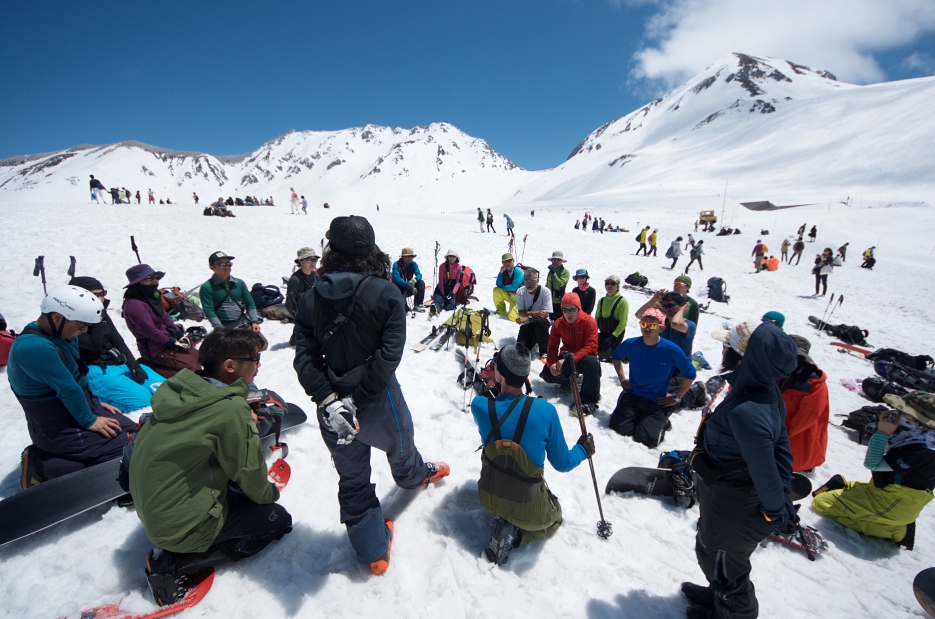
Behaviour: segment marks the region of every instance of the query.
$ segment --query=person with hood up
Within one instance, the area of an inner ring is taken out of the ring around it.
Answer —
[[[569,368],[565,368],[562,353],[569,352],[573,354],[578,373],[583,377],[580,394],[584,413],[589,415],[595,412],[601,398],[600,389],[601,367],[597,356],[598,350],[598,329],[594,318],[582,311],[580,299],[576,294],[569,292],[564,295],[561,304],[561,317],[552,324],[549,338],[546,363],[539,375],[546,383],[558,385],[561,390],[570,390]]]
[[[827,375],[817,366],[809,355],[811,344],[806,338],[796,335],[790,335],[797,347],[798,363],[793,373],[780,384],[786,411],[785,424],[789,438],[793,461],[793,472],[807,472],[824,463],[828,440],[828,428],[830,416],[830,408],[827,385]]]
[[[277,502],[280,490],[269,480],[256,418],[245,398],[260,366],[260,350],[267,344],[261,335],[249,330],[221,329],[208,334],[202,345],[203,374],[182,370],[163,384],[153,397],[153,415],[139,430],[130,461],[129,482],[136,512],[154,549],[146,555],[146,575],[153,597],[160,607],[182,600],[199,571],[254,555],[292,530],[292,517]]]
[[[80,358],[88,366],[87,380],[92,393],[101,401],[124,411],[135,411],[149,406],[153,393],[165,379],[152,369],[140,365],[126,344],[107,311],[110,301],[102,283],[93,277],[81,276],[72,278],[69,284],[87,290],[101,301],[104,307],[101,322],[89,325],[87,331],[78,335]]]
[[[670,270],[674,268],[678,260],[682,253],[681,244],[683,239],[680,235],[670,244],[670,248],[666,252],[665,257],[674,260],[670,266]]]
[[[332,219],[328,235],[330,243],[323,253],[321,282],[300,301],[296,324],[296,351],[294,366],[299,381],[318,408],[319,429],[340,479],[338,489],[341,519],[359,561],[370,566],[371,573],[380,576],[388,569],[394,529],[391,521],[385,519],[371,479],[371,448],[385,452],[396,485],[408,490],[439,481],[450,473],[447,463],[424,461],[414,442],[413,421],[395,373],[402,358],[406,339],[406,305],[396,286],[389,280],[390,258],[376,245],[374,230],[365,217],[343,216]]]
[[[150,367],[165,378],[169,378],[182,369],[200,370],[201,366],[198,361],[198,353],[181,327],[173,323],[164,308],[159,290],[159,282],[166,273],[156,271],[147,264],[139,264],[128,269],[126,273],[129,282],[125,287],[123,310],[123,316],[131,333],[135,336],[141,359]]]
[[[442,311],[454,310],[457,305],[456,297],[461,287],[461,277],[463,269],[458,252],[450,248],[445,255],[445,262],[439,267],[439,280],[433,294],[433,301],[430,307],[430,315],[438,315]]]
[[[873,471],[871,482],[848,482],[840,475],[835,475],[813,493],[813,509],[858,532],[868,536],[889,539],[908,550],[913,550],[917,519],[925,505],[932,501],[935,484],[935,395],[922,391],[914,391],[905,396],[890,394],[884,396],[884,402],[894,409],[881,414],[874,433],[868,444],[863,466]]]
[[[508,252],[502,255],[500,269],[497,276],[496,285],[492,292],[492,296],[496,314],[507,317],[511,322],[515,322],[519,317],[517,306],[517,290],[523,286],[524,280],[524,272],[522,268],[516,265],[513,254]]]
[[[792,456],[784,423],[785,407],[777,382],[791,375],[797,365],[796,345],[790,337],[771,323],[758,325],[747,341],[738,369],[727,379],[731,391],[703,421],[698,431],[691,461],[696,475],[696,494],[700,509],[695,548],[697,560],[708,582],[707,586],[683,582],[682,592],[691,604],[686,612],[688,619],[711,619],[715,618],[750,619],[758,616],[758,604],[750,577],[750,555],[771,532],[786,534],[794,532],[798,517],[789,497],[792,477]]]
[[[503,212],[503,216],[506,220],[507,231],[507,235],[515,239],[515,235],[513,231],[514,227],[514,223],[511,217],[507,214]]]

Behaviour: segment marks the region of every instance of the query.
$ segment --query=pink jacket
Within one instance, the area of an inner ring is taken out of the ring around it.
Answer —
[[[461,287],[461,276],[463,269],[462,265],[458,262],[451,264],[447,261],[440,266],[439,273],[439,280],[435,291],[445,296],[445,287],[446,281],[455,280],[455,285],[450,293],[455,296]]]

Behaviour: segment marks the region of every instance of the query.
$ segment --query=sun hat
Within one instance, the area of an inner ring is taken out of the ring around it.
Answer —
[[[922,391],[914,391],[903,397],[893,394],[888,394],[884,396],[884,401],[891,406],[901,412],[915,419],[922,424],[931,428],[935,428],[935,395]]]
[[[123,288],[128,288],[133,285],[137,284],[150,275],[155,274],[159,280],[165,276],[165,273],[160,271],[156,271],[147,264],[139,264],[132,267],[125,272],[129,283]]]
[[[744,321],[728,329],[713,330],[711,336],[715,339],[730,346],[742,356],[745,351],[749,340],[756,326],[747,321]]]
[[[559,251],[553,251],[550,260],[557,260],[555,259],[561,260],[563,263],[567,261],[564,258],[563,252]]]
[[[297,257],[294,262],[298,263],[306,259],[311,258],[318,259],[320,258],[312,247],[304,247],[297,251]]]

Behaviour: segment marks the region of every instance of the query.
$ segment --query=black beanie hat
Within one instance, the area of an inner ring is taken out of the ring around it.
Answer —
[[[349,255],[368,255],[375,247],[375,236],[373,228],[365,217],[351,215],[337,217],[332,220],[328,233],[330,244],[330,249],[340,254]]]
[[[504,347],[496,356],[496,366],[497,370],[509,386],[516,388],[523,387],[530,371],[530,362],[529,349],[523,344],[519,342],[511,346]]]
[[[71,278],[69,285],[77,286],[89,291],[96,290],[103,290],[104,288],[103,284],[98,280],[92,277],[86,276],[79,276]]]

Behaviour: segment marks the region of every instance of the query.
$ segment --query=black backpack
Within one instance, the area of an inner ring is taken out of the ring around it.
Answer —
[[[272,285],[264,285],[260,283],[255,283],[251,290],[251,295],[254,301],[257,311],[283,302],[284,298],[279,287]]]
[[[633,286],[642,287],[646,287],[648,284],[648,278],[638,272],[636,272],[627,276],[624,281],[628,284]]]
[[[204,208],[203,213],[204,216],[212,216],[214,215],[214,211],[213,207],[209,206],[208,206]]]
[[[897,349],[882,348],[864,356],[868,359],[874,361],[894,361],[904,366],[918,370],[924,370],[932,368],[935,362],[932,357],[925,355],[912,356]]]
[[[927,370],[916,370],[902,365],[896,362],[881,360],[874,362],[874,369],[878,375],[890,381],[912,390],[923,390],[929,392],[935,391],[935,371]]]
[[[848,414],[842,423],[843,427],[857,431],[859,445],[869,440],[876,431],[876,425],[879,418],[880,414],[889,410],[886,406],[880,405],[874,406],[865,406]]]
[[[839,339],[844,343],[853,345],[864,346],[868,344],[865,339],[869,333],[867,330],[863,330],[855,325],[842,325],[826,325],[825,330],[835,337]]]
[[[720,277],[712,277],[707,281],[708,291],[708,297],[712,300],[717,302],[728,303],[730,297],[726,293],[726,284]]]
[[[864,379],[861,383],[861,388],[865,395],[873,402],[883,402],[885,395],[892,394],[902,397],[908,394],[908,390],[900,385],[886,380],[880,377],[875,376]]]

